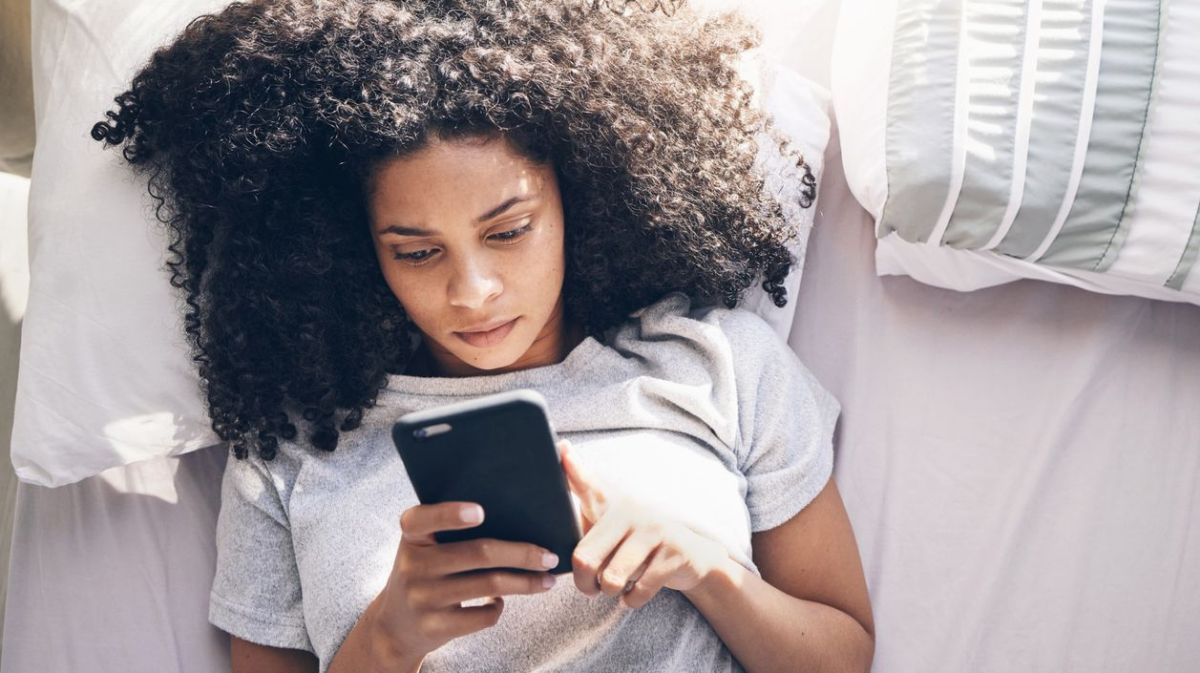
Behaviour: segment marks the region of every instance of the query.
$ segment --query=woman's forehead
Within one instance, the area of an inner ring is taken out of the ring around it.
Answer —
[[[549,166],[537,164],[521,153],[509,142],[497,139],[489,142],[453,140],[433,140],[418,151],[382,162],[374,174],[371,209],[376,218],[403,213],[405,222],[379,222],[384,226],[395,224],[402,226],[419,227],[433,223],[416,221],[449,214],[455,218],[488,219],[497,208],[506,205],[512,206],[537,199],[547,186],[547,177],[554,175]]]

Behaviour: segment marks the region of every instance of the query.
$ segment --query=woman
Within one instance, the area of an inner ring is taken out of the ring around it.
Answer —
[[[234,448],[224,478],[210,621],[230,633],[234,671],[723,671],[868,670],[874,648],[870,606],[852,531],[830,472],[837,405],[758,317],[734,306],[757,280],[779,305],[791,261],[781,204],[755,175],[756,141],[772,128],[750,105],[750,91],[733,70],[736,57],[756,42],[752,30],[733,15],[702,22],[684,7],[511,0],[280,0],[238,4],[194,22],[142,70],[94,134],[147,173],[172,239],[171,279],[186,295],[185,320],[216,432]],[[486,514],[471,502],[419,505],[387,434],[399,414],[483,394],[527,386],[547,397],[571,488],[581,502],[585,533],[574,553],[572,583],[545,574],[555,561],[534,545],[496,540],[437,544],[434,532],[476,526]],[[811,202],[811,175],[788,198]]]

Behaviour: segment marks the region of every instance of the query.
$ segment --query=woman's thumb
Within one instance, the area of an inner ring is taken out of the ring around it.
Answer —
[[[591,473],[579,460],[577,453],[567,440],[561,440],[560,447],[563,467],[570,487],[579,499],[584,517],[591,521],[597,520],[602,511],[605,501],[604,496]]]

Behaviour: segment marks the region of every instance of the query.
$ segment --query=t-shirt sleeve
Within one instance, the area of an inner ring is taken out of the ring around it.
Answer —
[[[738,402],[739,428],[736,451],[739,467],[747,482],[747,502],[752,532],[767,530],[783,524],[810,503],[827,484],[833,469],[833,433],[840,411],[839,403],[816,379],[764,320],[746,310],[731,311],[723,326],[730,340]]]
[[[213,625],[243,640],[269,646],[314,651],[308,635],[302,611],[300,577],[295,559],[289,523],[278,491],[270,472],[257,456],[242,461],[230,456],[223,476],[221,502],[217,525],[217,556],[216,571],[210,595],[209,620]]]

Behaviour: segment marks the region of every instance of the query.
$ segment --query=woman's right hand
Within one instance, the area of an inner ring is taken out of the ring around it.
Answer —
[[[555,578],[545,571],[556,566],[559,560],[549,551],[532,544],[489,539],[481,539],[441,544],[434,539],[434,532],[474,528],[482,522],[484,514],[480,505],[464,501],[412,506],[400,516],[402,537],[388,582],[373,606],[376,637],[383,639],[386,649],[403,660],[418,664],[428,654],[451,640],[496,625],[503,608],[504,595],[543,593],[553,586]],[[491,603],[463,608],[461,602],[490,597]]]

